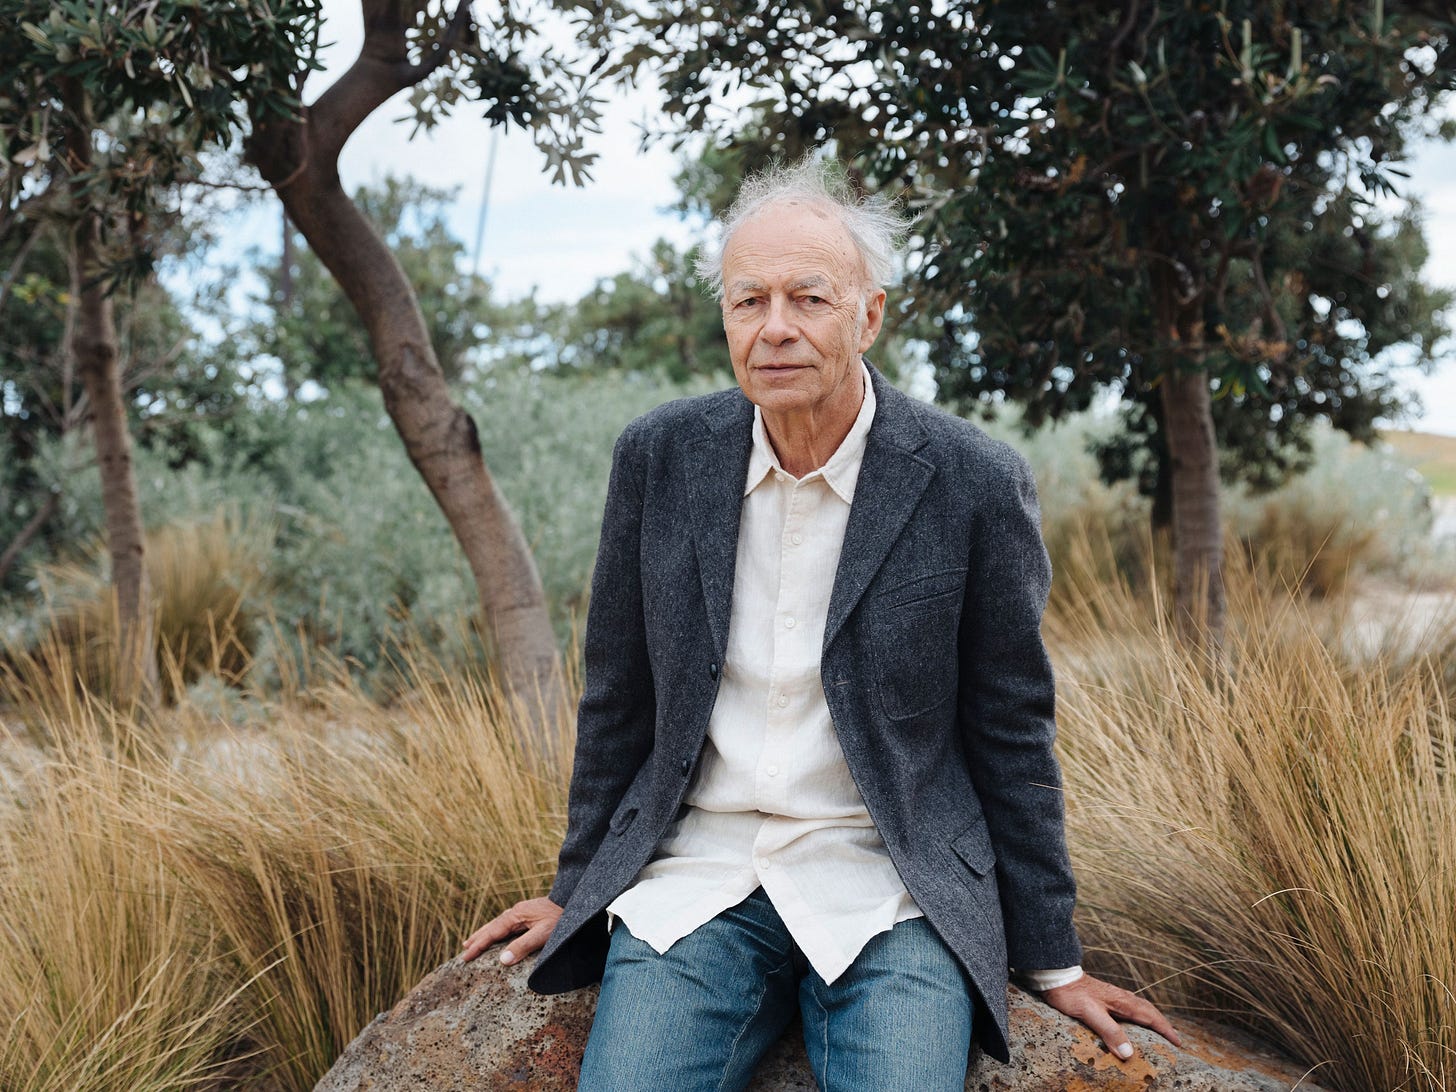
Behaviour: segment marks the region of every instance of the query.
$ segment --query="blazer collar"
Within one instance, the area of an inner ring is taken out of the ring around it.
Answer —
[[[869,369],[877,401],[876,414],[867,438],[865,452],[846,530],[828,610],[823,647],[828,648],[859,601],[909,519],[937,468],[919,452],[929,443],[929,434],[920,418],[921,411],[916,402],[893,387],[875,368]]]
[[[708,620],[720,664],[726,654],[741,507],[752,444],[753,404],[737,389],[709,400],[701,419],[703,427],[689,442],[683,455],[690,499],[690,522]]]
[[[935,472],[934,464],[916,453],[930,440],[915,402],[895,389],[873,366],[868,367],[876,402],[831,597],[824,641],[827,649],[877,572]],[[726,652],[741,505],[752,445],[753,404],[738,390],[710,400],[701,417],[703,427],[688,445],[684,455],[691,506],[691,525],[709,623],[720,660]]]

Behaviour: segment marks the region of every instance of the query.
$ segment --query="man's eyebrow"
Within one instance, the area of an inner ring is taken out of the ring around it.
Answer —
[[[755,280],[749,280],[745,279],[732,282],[728,287],[729,294],[738,295],[746,292],[755,293],[764,291],[765,287],[762,283]]]
[[[832,287],[828,278],[822,275],[810,275],[795,282],[790,285],[790,291],[799,291],[809,289],[822,289]]]

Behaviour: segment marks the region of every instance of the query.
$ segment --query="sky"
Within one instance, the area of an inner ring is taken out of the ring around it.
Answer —
[[[493,282],[498,298],[514,298],[535,291],[544,300],[563,301],[578,298],[599,279],[623,271],[660,236],[685,246],[695,230],[665,210],[677,194],[671,182],[679,164],[666,143],[641,147],[640,125],[652,116],[655,100],[650,88],[609,102],[600,133],[587,146],[599,155],[590,184],[581,188],[551,184],[544,172],[544,160],[525,133],[515,128],[499,137],[478,269]],[[355,134],[341,155],[340,170],[346,190],[404,173],[433,186],[459,190],[450,224],[473,257],[492,136],[490,126],[466,103],[434,130],[410,139],[410,125],[396,120],[405,113],[402,96],[376,111]],[[1409,164],[1408,191],[1424,205],[1430,257],[1426,277],[1439,285],[1456,286],[1456,146],[1434,142],[1419,149]],[[362,39],[360,8],[355,0],[325,0],[324,70],[310,78],[305,98],[313,99],[352,62]],[[1427,378],[1411,372],[1405,386],[1423,402],[1423,414],[1393,424],[1456,436],[1456,341],[1454,337],[1450,359]],[[278,235],[277,206],[270,200],[247,215],[240,232],[252,241]]]

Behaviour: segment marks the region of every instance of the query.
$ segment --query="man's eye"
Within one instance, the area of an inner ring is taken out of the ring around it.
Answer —
[[[820,305],[827,302],[824,298],[816,295],[807,295],[800,298],[801,302],[808,305]]]

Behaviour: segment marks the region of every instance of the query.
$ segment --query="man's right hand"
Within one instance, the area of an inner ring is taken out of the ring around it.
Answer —
[[[492,945],[518,933],[522,934],[500,953],[500,961],[508,966],[539,950],[544,946],[562,913],[562,908],[547,898],[542,897],[519,902],[478,929],[467,939],[462,954],[463,961],[470,962]]]

